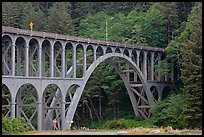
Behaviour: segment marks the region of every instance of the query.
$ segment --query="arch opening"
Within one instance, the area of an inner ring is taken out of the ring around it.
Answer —
[[[11,69],[12,65],[12,42],[11,38],[7,35],[4,35],[2,39],[2,75],[12,75],[12,67]]]
[[[57,40],[54,44],[54,63],[53,61],[54,65],[54,77],[61,77],[62,75],[62,62],[63,64],[62,59],[62,52],[63,52],[62,48],[62,44],[58,41]]]
[[[2,83],[2,115],[5,116],[9,116],[12,114],[10,113],[11,107],[10,109],[11,105],[10,107],[11,103],[11,94],[9,89],[6,85]]]
[[[16,115],[17,117],[21,117],[25,118],[26,121],[28,126],[32,129],[35,130],[37,129],[37,106],[38,94],[36,89],[32,84],[28,83],[24,84],[18,89],[18,91],[16,97]]]
[[[162,98],[160,99],[164,99],[168,97],[172,92],[171,88],[169,86],[165,86],[162,91]]]
[[[26,70],[25,60],[26,56],[25,52],[26,48],[26,42],[24,38],[22,37],[18,37],[16,40],[15,44],[16,46],[16,54],[14,54],[18,56],[15,58],[16,63],[15,61],[16,67],[16,75],[19,76],[25,76]]]
[[[72,70],[73,72],[73,55],[74,57],[73,52],[73,45],[71,43],[67,43],[65,46],[65,74],[66,72],[65,76],[66,78],[70,78],[74,76],[71,74],[73,74]]]
[[[43,110],[43,122],[42,120],[44,130],[60,130],[61,128],[61,110],[62,98],[62,94],[60,89],[57,85],[53,84],[49,84],[45,89],[43,93],[43,105],[44,103]],[[55,127],[54,128],[53,121],[55,118],[57,121],[57,126]]]
[[[42,43],[42,56],[41,60],[42,64],[42,77],[51,77],[51,62],[50,64],[51,60],[51,53],[50,55],[51,49],[51,44],[48,40],[44,40]]]
[[[142,117],[147,118],[151,115],[150,114],[149,110],[153,104],[153,99],[152,95],[150,91],[147,87],[146,82],[142,73],[140,70],[132,60],[128,57],[123,55],[124,54],[118,53],[113,53],[111,54],[105,54],[105,55],[100,57],[100,59],[96,60],[89,68],[87,71],[87,74],[85,78],[84,79],[84,83],[80,88],[80,95],[81,95],[86,84],[90,76],[96,68],[100,63],[106,60],[108,60],[113,63],[115,67],[118,71],[120,71],[120,69],[118,70],[117,63],[118,62],[115,62],[111,61],[111,58],[121,58],[127,61],[130,65],[134,66],[134,71],[137,71],[140,79],[141,79],[141,84],[139,84],[140,88],[142,85],[142,89],[143,93],[139,95],[136,92],[136,95],[138,95],[140,99],[139,101],[143,100],[143,103],[145,99],[146,100],[146,104],[143,108],[142,103],[141,106],[137,106],[133,100],[136,98],[132,97],[131,96],[131,101],[133,108],[134,111],[136,116],[141,116],[142,114]],[[129,84],[130,84],[124,76],[125,75],[122,73],[119,74],[123,74],[123,75],[122,75],[124,79],[123,80],[126,86],[127,91],[128,89],[128,95],[130,91]],[[75,107],[72,109],[76,110],[78,103],[76,104],[71,107]],[[69,118],[70,119],[72,119],[74,115]],[[148,114],[143,114],[146,113]]]
[[[36,39],[32,38],[29,42],[29,76],[39,76],[39,59],[38,55],[39,45],[38,41]]]
[[[84,49],[83,45],[79,44],[78,44],[76,48],[76,78],[82,78],[83,76],[83,66],[85,65],[83,61],[84,61]]]

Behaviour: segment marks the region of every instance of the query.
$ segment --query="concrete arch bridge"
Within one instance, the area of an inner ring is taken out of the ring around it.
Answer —
[[[20,116],[25,117],[28,125],[35,130],[48,130],[53,129],[52,121],[57,118],[58,124],[58,129],[63,130],[69,129],[79,101],[87,82],[92,73],[102,61],[108,61],[115,69],[119,74],[124,82],[126,88],[136,117],[140,117],[147,118],[151,115],[149,110],[156,100],[161,100],[169,92],[173,89],[173,81],[175,81],[178,76],[174,73],[175,65],[172,61],[172,66],[171,77],[161,76],[159,71],[156,71],[155,67],[159,62],[165,58],[164,49],[150,47],[146,46],[130,45],[118,43],[88,39],[57,34],[26,30],[15,28],[2,26],[2,92],[4,92],[3,104],[8,109],[5,109],[5,115],[9,115],[13,118]]]

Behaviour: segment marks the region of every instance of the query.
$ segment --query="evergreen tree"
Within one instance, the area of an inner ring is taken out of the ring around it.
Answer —
[[[19,16],[20,18],[19,14],[21,10],[20,8],[21,8],[18,3],[19,2],[3,2],[2,5],[2,25],[4,26],[17,27],[15,28],[19,27],[19,18],[20,20]]]
[[[39,31],[43,31],[43,29],[45,21],[45,16],[43,12],[37,7],[34,6],[35,4],[36,3],[28,2],[26,3],[25,3],[23,8],[22,10],[21,21],[20,25],[21,23],[21,28],[25,29],[29,29],[29,23],[32,21],[34,25],[33,26],[33,30]]]
[[[188,22],[190,22],[189,26],[187,26],[191,31],[189,39],[183,45],[182,43],[181,57],[182,57],[180,62],[181,64],[181,78],[184,84],[184,90],[188,96],[186,100],[186,103],[184,111],[186,124],[190,128],[198,127],[202,127],[202,3],[195,3],[195,5],[192,10],[188,19]]]
[[[74,26],[71,19],[70,12],[70,3],[66,2],[55,2],[49,10],[48,13],[49,14],[46,20],[47,21],[45,26],[45,30],[48,32],[56,33],[61,34],[67,34],[71,35],[74,34]]]

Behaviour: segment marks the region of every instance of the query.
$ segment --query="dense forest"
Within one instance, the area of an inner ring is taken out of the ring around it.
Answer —
[[[29,24],[31,20],[34,24],[33,30],[78,36],[81,37],[125,43],[137,45],[140,44],[163,48],[165,49],[166,59],[161,62],[160,69],[163,75],[168,73],[170,69],[169,61],[173,59],[179,67],[178,72],[180,75],[179,79],[176,83],[176,91],[163,100],[156,102],[152,109],[152,114],[151,121],[158,126],[166,126],[170,125],[174,128],[202,128],[202,51],[202,2],[2,2],[2,25],[24,29],[29,29]],[[134,113],[125,87],[122,80],[110,64],[103,62],[93,73],[86,86],[79,103],[74,119],[74,126],[79,127],[83,126],[92,127],[107,120],[124,118],[125,119],[134,119]]]

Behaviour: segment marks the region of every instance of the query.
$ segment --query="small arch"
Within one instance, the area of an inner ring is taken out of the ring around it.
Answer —
[[[165,99],[166,98],[171,94],[171,90],[170,86],[165,86],[162,91],[162,95],[161,99]]]
[[[65,49],[65,77],[67,77],[71,78],[71,71],[72,73],[71,69],[72,71],[73,59],[73,47],[72,43],[68,42],[67,44],[66,42]]]
[[[117,53],[121,53],[121,52],[120,48],[116,48],[115,51]]]
[[[96,49],[96,54],[97,58],[103,55],[104,53],[104,51],[102,47],[100,46],[99,45]]]
[[[42,57],[41,55],[42,69],[41,67],[42,71],[41,69],[42,73],[42,77],[50,77],[51,75],[51,69],[50,71],[51,67],[50,58],[51,45],[50,41],[46,39],[46,41],[45,39],[42,43]]]
[[[84,63],[83,65],[84,55],[84,46],[81,44],[77,44],[76,49],[76,78],[82,78],[83,76],[83,67]]]
[[[31,40],[30,38],[29,45],[29,63],[30,61],[29,66],[29,76],[37,76],[39,75],[38,71],[39,73],[39,58],[38,56],[39,44],[38,40],[34,38],[32,38]]]
[[[88,69],[88,68],[92,63],[94,60],[94,50],[92,45],[88,45],[86,51],[86,66],[87,64],[86,69]]]
[[[16,47],[15,53],[16,51],[17,58],[15,63],[17,64],[16,68],[17,72],[16,70],[16,76],[25,76],[26,70],[24,69],[26,69],[25,65],[24,61],[25,63],[26,53],[25,55],[26,42],[24,38],[20,36],[16,39],[15,43]]]
[[[63,64],[62,59],[62,53],[63,49],[62,51],[62,45],[60,41],[56,41],[54,44],[54,77],[61,77],[62,76],[61,72],[62,74],[62,62]]]
[[[138,66],[137,61],[137,54],[136,50],[132,50],[131,57],[131,58]]]
[[[156,86],[152,86],[151,85],[150,90],[154,98],[154,101],[157,101],[159,99],[158,88]]]
[[[12,40],[10,36],[6,35],[5,34],[2,38],[2,75],[12,75],[12,62],[11,64],[12,60]]]
[[[125,49],[123,53],[124,54],[129,57],[129,53],[128,49]]]
[[[107,47],[106,50],[105,54],[106,53],[107,54],[108,53],[112,53],[112,49],[109,47]]]

